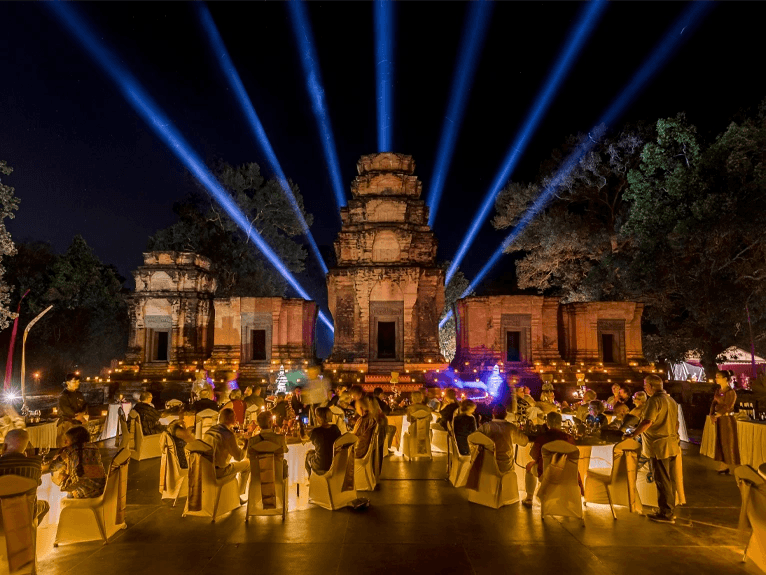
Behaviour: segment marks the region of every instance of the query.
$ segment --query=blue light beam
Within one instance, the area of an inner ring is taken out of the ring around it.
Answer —
[[[206,5],[201,1],[195,3],[201,23],[207,34],[213,51],[219,61],[221,67],[247,119],[253,135],[265,158],[281,187],[299,223],[312,252],[324,274],[328,274],[328,269],[305,219],[296,198],[277,158],[259,118],[225,46],[221,36]]]
[[[457,137],[462,122],[467,98],[476,67],[476,62],[482,47],[493,4],[488,0],[480,0],[470,5],[468,18],[459,49],[459,56],[450,92],[450,98],[437,152],[435,166],[427,201],[430,211],[428,225],[433,227],[444,184],[454,151]]]
[[[378,152],[392,152],[393,67],[393,0],[375,0],[374,5],[374,16],[376,72],[378,135]]]
[[[252,226],[228,193],[223,188],[167,117],[128,70],[121,65],[120,60],[99,41],[94,33],[77,13],[70,2],[55,1],[47,3],[75,39],[77,39],[96,62],[113,81],[127,101],[155,133],[207,190],[233,220],[247,235],[257,248],[300,296],[308,300],[312,299],[259,233]],[[321,310],[318,317],[334,333],[333,324]]]
[[[606,5],[606,0],[593,0],[582,8],[580,17],[571,32],[554,66],[551,70],[542,89],[538,94],[534,104],[505,157],[499,171],[496,175],[447,272],[445,282],[448,283],[456,271],[489,215],[497,196],[512,174],[528,143],[554,98],[577,56],[596,25]]]
[[[603,124],[608,126],[618,118],[668,59],[684,39],[683,34],[687,37],[705,14],[712,6],[713,2],[692,2],[667,33],[648,58],[602,116],[596,126]],[[464,297],[474,290],[499,260],[507,249],[524,231],[531,222],[553,197],[558,186],[572,171],[580,161],[597,144],[597,139],[588,136],[564,162],[558,170],[549,184],[540,194],[499,246],[461,296]],[[452,315],[451,311],[439,322],[440,329]],[[589,134],[596,132],[598,128],[594,128]]]
[[[302,0],[289,0],[287,4],[292,17],[293,29],[300,50],[301,60],[305,76],[306,86],[322,141],[323,150],[338,208],[345,207],[347,203],[342,183],[335,142],[325,99],[325,95],[320,73],[319,63],[305,5]]]

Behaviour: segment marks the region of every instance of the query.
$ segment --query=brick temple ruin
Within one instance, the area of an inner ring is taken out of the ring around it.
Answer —
[[[325,376],[335,382],[362,383],[369,387],[388,384],[395,373],[401,390],[437,380],[447,371],[467,382],[498,365],[509,380],[579,384],[639,381],[641,370],[651,369],[643,359],[641,336],[642,304],[631,302],[593,302],[561,304],[554,298],[524,295],[472,296],[459,300],[454,309],[457,321],[456,356],[449,366],[440,352],[438,323],[444,307],[444,270],[436,264],[437,240],[427,223],[429,211],[421,197],[422,187],[411,156],[385,152],[360,157],[348,207],[341,208],[342,227],[335,242],[336,264],[327,275],[328,303],[335,327],[333,351],[322,365]],[[205,370],[217,381],[235,377],[245,383],[273,383],[280,366],[290,369],[304,369],[320,364],[316,356],[317,303],[297,298],[265,297],[218,297],[209,259],[193,253],[153,252],[144,254],[144,264],[134,272],[136,290],[131,300],[129,350],[113,377],[140,381],[189,382]]]

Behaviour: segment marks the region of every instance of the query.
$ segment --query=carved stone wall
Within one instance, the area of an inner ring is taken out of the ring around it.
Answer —
[[[415,164],[410,156],[390,153],[363,156],[357,164],[358,174],[351,186],[352,196],[348,206],[341,210],[342,228],[335,243],[337,265],[327,275],[329,308],[335,323],[335,340],[332,354],[325,364],[326,368],[374,373],[385,373],[423,364],[435,367],[445,363],[439,349],[438,320],[444,304],[444,272],[435,266],[437,244],[432,231],[427,224],[428,210],[421,198],[422,185],[414,174]],[[396,358],[378,358],[378,332],[380,322],[396,324]]]
[[[641,326],[641,318],[644,304],[633,302],[589,302],[565,304],[561,306],[561,314],[563,333],[562,355],[569,361],[604,361],[604,351],[602,348],[603,334],[612,335],[615,346],[613,363],[620,364],[643,361]]]

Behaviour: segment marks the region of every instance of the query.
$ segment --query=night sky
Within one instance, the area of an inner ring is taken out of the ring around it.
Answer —
[[[7,224],[15,241],[44,240],[63,252],[75,234],[82,234],[104,262],[114,264],[126,278],[138,266],[149,235],[175,221],[171,206],[195,186],[182,166],[140,119],[112,83],[42,3],[0,3],[0,60],[0,156],[16,170],[3,181],[14,186],[21,203],[16,219]],[[580,9],[579,3],[497,2],[469,99],[435,227],[441,260],[451,259]],[[203,159],[219,158],[234,164],[256,160],[267,174],[268,167],[212,54],[192,6],[184,3],[109,3],[85,3],[76,6],[164,110]],[[319,245],[329,249],[341,225],[304,81],[287,7],[277,3],[210,3],[210,9],[287,176],[299,184],[307,210],[315,216],[312,231]],[[755,107],[766,95],[766,77],[763,73],[763,25],[766,8],[762,3],[718,3],[630,107],[622,121],[654,120],[684,111],[705,137],[719,133],[740,109]],[[590,128],[684,8],[684,3],[611,3],[568,76],[512,178],[533,180],[540,164],[567,135]],[[468,5],[456,2],[396,4],[393,135],[395,151],[413,155],[427,195]],[[377,151],[372,4],[314,2],[308,6],[346,193],[360,155]],[[504,236],[487,223],[462,267],[470,280]],[[302,281],[319,302],[326,302],[325,282],[309,255]],[[507,262],[495,269],[495,278],[509,271]]]

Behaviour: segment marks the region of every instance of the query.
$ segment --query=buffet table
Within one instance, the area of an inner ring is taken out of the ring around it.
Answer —
[[[751,421],[743,421],[737,420],[737,432],[741,464],[751,466],[756,469],[766,462],[766,423]],[[700,448],[700,454],[715,459],[716,431],[716,425],[708,415],[704,428]]]

